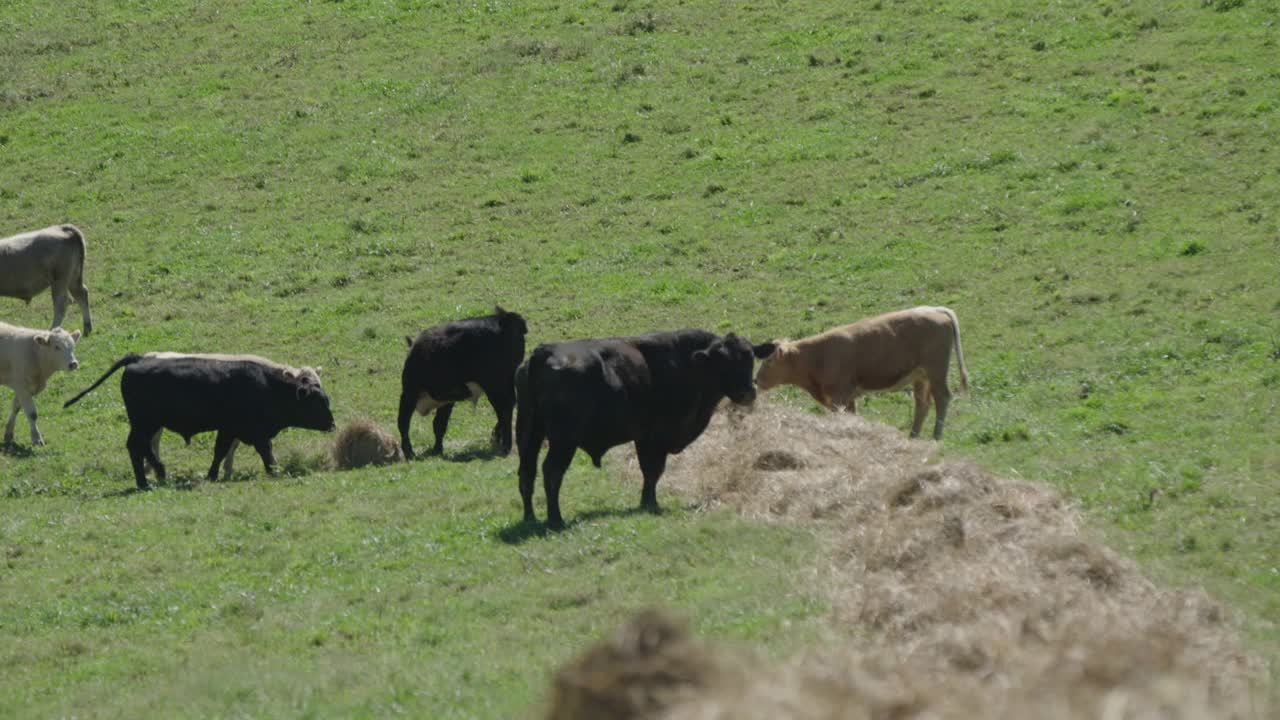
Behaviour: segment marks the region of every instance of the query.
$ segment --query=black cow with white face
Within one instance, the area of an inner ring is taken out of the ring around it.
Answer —
[[[402,388],[398,418],[401,446],[406,459],[413,459],[414,454],[409,434],[411,420],[415,411],[424,416],[436,411],[433,426],[435,442],[429,453],[440,454],[454,403],[470,399],[474,401],[484,392],[495,412],[498,420],[492,434],[493,444],[506,455],[512,447],[512,415],[515,403],[514,374],[524,355],[527,325],[522,316],[498,306],[492,315],[464,319],[429,328],[413,339],[405,337],[410,349],[402,373]]]
[[[674,332],[659,332],[633,337],[583,340],[538,346],[516,373],[518,402],[517,435],[520,458],[519,483],[526,520],[535,520],[532,499],[538,456],[545,439],[549,450],[542,467],[547,506],[547,525],[553,529],[564,528],[558,498],[562,478],[578,448],[585,450],[598,468],[607,449],[633,441],[644,479],[640,507],[657,511],[656,488],[668,455],[680,453],[705,430],[719,402],[726,397],[736,404],[750,404],[756,398],[752,380],[753,357],[771,352],[772,346],[756,346],[733,334],[721,337],[707,331],[693,329]]]
[[[207,478],[216,479],[218,468],[237,440],[255,447],[269,475],[276,472],[271,440],[285,428],[296,427],[324,431],[335,429],[329,398],[316,382],[258,361],[194,356],[145,356],[131,353],[120,359],[95,383],[65,403],[64,408],[78,401],[122,367],[121,391],[130,424],[127,446],[138,488],[148,489],[144,461],[152,466],[158,479],[163,481],[166,473],[151,441],[164,429],[180,434],[188,443],[193,435],[216,430],[214,459]]]

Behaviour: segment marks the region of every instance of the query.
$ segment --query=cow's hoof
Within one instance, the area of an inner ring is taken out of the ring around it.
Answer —
[[[662,511],[660,506],[655,502],[650,503],[641,503],[640,510],[647,513],[656,515],[661,514]]]
[[[564,531],[566,527],[562,519],[548,519],[546,526],[549,531],[556,532]]]
[[[45,441],[41,438],[33,438],[30,444],[34,447],[46,445]]]

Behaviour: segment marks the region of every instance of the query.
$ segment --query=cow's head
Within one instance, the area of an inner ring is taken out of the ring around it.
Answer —
[[[287,379],[298,382],[305,385],[311,385],[318,388],[321,386],[321,381],[318,373],[321,368],[304,367],[300,368],[286,368],[283,373]]]
[[[337,427],[331,411],[329,398],[319,385],[318,380],[313,383],[308,377],[300,376],[293,382],[298,403],[296,421],[298,427],[323,431],[332,431]]]
[[[51,371],[68,370],[74,371],[78,369],[79,363],[74,354],[74,348],[81,335],[79,330],[69,333],[60,326],[46,333],[42,332],[35,336],[35,342],[40,349],[46,365]]]
[[[528,331],[527,324],[523,317],[517,313],[507,311],[499,305],[495,307],[494,316],[498,319],[499,325],[504,331],[522,337],[526,336]]]
[[[746,340],[731,333],[712,343],[708,348],[694,352],[692,358],[695,366],[706,368],[719,383],[719,390],[733,402],[737,404],[751,404],[755,399],[756,394],[751,377],[755,348]]]
[[[763,391],[768,390],[778,385],[790,382],[792,375],[791,367],[795,354],[795,347],[786,339],[758,345],[756,357],[762,360],[759,370],[756,375],[756,384],[759,390]]]

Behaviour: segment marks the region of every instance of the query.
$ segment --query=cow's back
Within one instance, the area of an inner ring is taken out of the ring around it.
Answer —
[[[862,389],[882,389],[896,386],[911,372],[942,359],[943,367],[952,347],[954,335],[950,315],[933,307],[921,306],[864,319],[796,343],[806,348],[807,360],[819,378],[836,376],[851,372]]]
[[[29,366],[33,362],[34,344],[34,333],[26,328],[0,323],[0,384],[11,386],[27,374]]]
[[[48,287],[56,276],[70,276],[75,267],[83,261],[83,237],[75,227],[70,225],[60,225],[11,236],[0,240],[0,295],[4,295],[29,300]]]
[[[267,426],[268,410],[274,382],[268,368],[251,361],[220,361],[196,358],[148,358],[126,367],[121,380],[121,391],[131,423],[157,428],[164,427],[187,436],[216,429]]]

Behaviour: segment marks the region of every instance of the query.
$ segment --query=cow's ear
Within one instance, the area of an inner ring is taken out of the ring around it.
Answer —
[[[692,353],[692,361],[695,367],[699,367],[703,366],[708,361],[710,353],[706,350],[698,350]]]
[[[507,315],[507,311],[500,305],[495,305],[494,315],[499,316]]]
[[[768,358],[777,350],[778,346],[776,342],[768,342],[763,344],[753,346],[753,353],[756,358],[762,360]]]
[[[49,333],[43,333],[35,336],[35,342],[39,345],[47,346],[50,345],[51,339]]]
[[[76,330],[71,333],[71,337],[74,342],[78,342],[81,337],[81,330]]]
[[[413,344],[413,341],[411,337],[407,336],[405,336],[405,341],[406,339],[407,346],[411,348]]]
[[[322,366],[317,366],[313,368],[309,368],[305,367],[303,369],[304,371],[309,370],[313,373],[318,377],[323,368]]]

